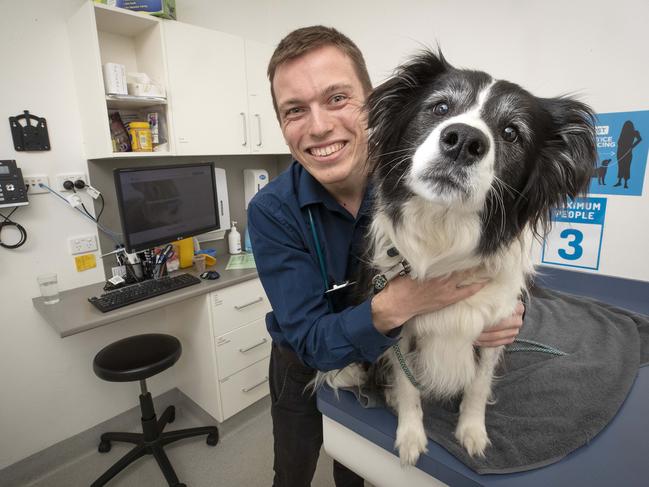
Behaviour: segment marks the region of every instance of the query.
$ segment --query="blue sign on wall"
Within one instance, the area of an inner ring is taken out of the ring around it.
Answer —
[[[543,244],[542,262],[558,265],[597,270],[599,267],[601,246],[606,210],[607,198],[578,198],[573,201],[570,201],[566,207],[553,210],[552,215],[552,229],[545,237]]]
[[[597,148],[599,158],[597,167],[593,175],[589,191],[590,194],[604,194],[638,196],[642,194],[649,144],[649,111],[630,112],[597,114],[596,129]]]

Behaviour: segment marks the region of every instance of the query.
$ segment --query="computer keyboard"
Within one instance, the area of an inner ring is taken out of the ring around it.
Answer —
[[[189,274],[180,274],[170,277],[165,277],[158,279],[152,279],[102,294],[101,296],[88,298],[88,301],[101,311],[106,312],[173,291],[197,284],[201,282],[199,278]]]

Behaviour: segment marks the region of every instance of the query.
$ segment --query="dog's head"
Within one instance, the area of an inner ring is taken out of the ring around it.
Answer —
[[[484,72],[456,69],[441,56],[427,50],[397,69],[395,76],[376,88],[368,99],[369,148],[374,180],[383,206],[398,223],[403,204],[412,198],[422,198],[436,205],[479,214],[483,225],[480,253],[491,253],[513,240],[528,223],[537,233],[546,229],[551,209],[585,192],[595,165],[596,153],[593,114],[588,106],[569,98],[537,98],[514,83],[494,79]]]

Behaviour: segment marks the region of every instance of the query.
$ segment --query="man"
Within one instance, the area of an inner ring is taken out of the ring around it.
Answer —
[[[475,294],[484,284],[457,287],[463,278],[462,273],[421,283],[406,277],[394,279],[382,292],[353,307],[345,304],[348,286],[332,290],[352,276],[362,254],[364,234],[369,222],[370,202],[368,184],[366,117],[363,107],[371,85],[363,57],[353,42],[334,29],[315,26],[293,31],[280,42],[271,59],[268,70],[275,110],[285,139],[296,162],[252,199],[248,212],[249,231],[260,278],[273,308],[267,317],[267,326],[273,341],[269,371],[274,439],[274,486],[309,486],[312,479],[322,441],[321,416],[316,407],[316,398],[303,390],[317,370],[339,369],[353,362],[373,362],[398,339],[399,328],[413,316],[437,310]],[[519,311],[479,338],[478,345],[495,346],[511,342],[522,325],[522,304]],[[335,461],[334,478],[337,486],[362,486],[364,480]]]

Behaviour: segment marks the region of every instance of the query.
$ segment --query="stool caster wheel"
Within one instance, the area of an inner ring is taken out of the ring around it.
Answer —
[[[219,440],[218,429],[216,432],[207,434],[206,443],[211,446],[216,446]]]
[[[101,453],[106,453],[110,451],[111,449],[111,445],[110,441],[104,440],[102,440],[99,445],[98,447],[98,451]]]
[[[175,420],[175,406],[171,405],[173,406],[170,406],[171,413],[168,420],[168,423],[173,423]],[[185,484],[180,484],[181,486]]]

